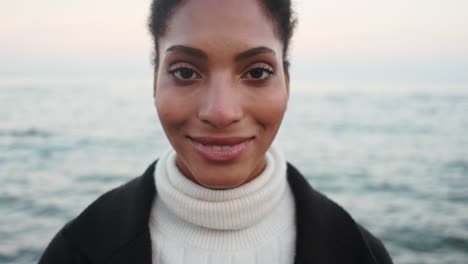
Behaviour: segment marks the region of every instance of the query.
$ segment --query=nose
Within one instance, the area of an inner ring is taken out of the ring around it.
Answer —
[[[224,128],[240,121],[243,116],[243,109],[240,92],[230,81],[224,78],[218,78],[218,80],[211,81],[210,85],[205,89],[199,110],[198,116],[201,121],[215,128]]]

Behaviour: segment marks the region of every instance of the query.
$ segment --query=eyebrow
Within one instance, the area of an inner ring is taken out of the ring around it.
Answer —
[[[166,53],[175,52],[185,53],[186,54],[193,57],[197,57],[203,59],[208,59],[208,55],[203,51],[199,49],[186,46],[182,45],[176,45],[169,47],[166,51]]]
[[[275,56],[276,56],[276,54],[272,49],[265,47],[256,47],[240,53],[235,57],[235,61],[239,61],[247,59],[261,54],[269,54]]]
[[[203,59],[208,59],[208,55],[203,51],[199,49],[186,46],[182,45],[175,45],[166,49],[166,53],[177,52],[184,53],[188,55],[193,57],[197,57]],[[240,53],[235,56],[235,61],[240,61],[262,54],[269,54],[275,56],[277,56],[276,55],[275,51],[269,48],[261,46],[262,47],[258,47],[247,50]]]

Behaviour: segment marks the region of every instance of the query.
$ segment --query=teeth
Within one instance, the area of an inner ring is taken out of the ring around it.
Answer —
[[[230,148],[230,146],[228,145],[214,145],[210,146],[213,150],[220,151],[226,150]]]

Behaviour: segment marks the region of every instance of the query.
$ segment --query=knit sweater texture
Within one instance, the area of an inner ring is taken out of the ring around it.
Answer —
[[[252,181],[234,189],[224,190],[216,190],[205,188],[187,179],[179,170],[176,165],[176,154],[174,150],[168,151],[157,164],[154,176],[158,195],[153,204],[150,215],[149,226],[152,243],[153,263],[183,264],[188,263],[198,264],[205,263],[259,263],[293,263],[294,259],[296,232],[294,199],[286,178],[286,162],[282,153],[273,145],[266,154],[266,166],[262,173]]]

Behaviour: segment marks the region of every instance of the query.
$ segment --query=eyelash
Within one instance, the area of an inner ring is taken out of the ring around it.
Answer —
[[[257,63],[252,66],[248,71],[242,74],[241,78],[245,79],[249,79],[251,81],[264,81],[268,79],[274,75],[274,69],[270,65],[263,63]],[[170,67],[167,73],[171,75],[176,79],[182,81],[188,81],[201,78],[201,75],[187,63],[177,63]],[[249,77],[246,76],[251,75],[254,70],[258,70],[262,71],[260,78]],[[183,71],[190,71],[191,75],[189,78],[185,78],[180,74],[183,74]],[[263,76],[266,72],[267,76]]]
[[[264,81],[268,79],[272,76],[274,75],[274,70],[270,65],[262,63],[263,64],[254,64],[247,72],[242,75],[242,78],[250,79],[253,81]],[[262,72],[262,77],[265,72],[268,75],[266,76],[261,78],[245,77],[246,75],[251,74],[255,70],[261,70]]]
[[[169,68],[168,73],[172,75],[175,79],[186,81],[196,79],[201,78],[201,75],[196,71],[189,65],[185,63],[177,63]],[[186,71],[187,70],[191,71],[193,77],[193,75],[197,75],[196,76],[195,78],[184,78],[183,77],[179,75],[182,74],[182,71]]]

